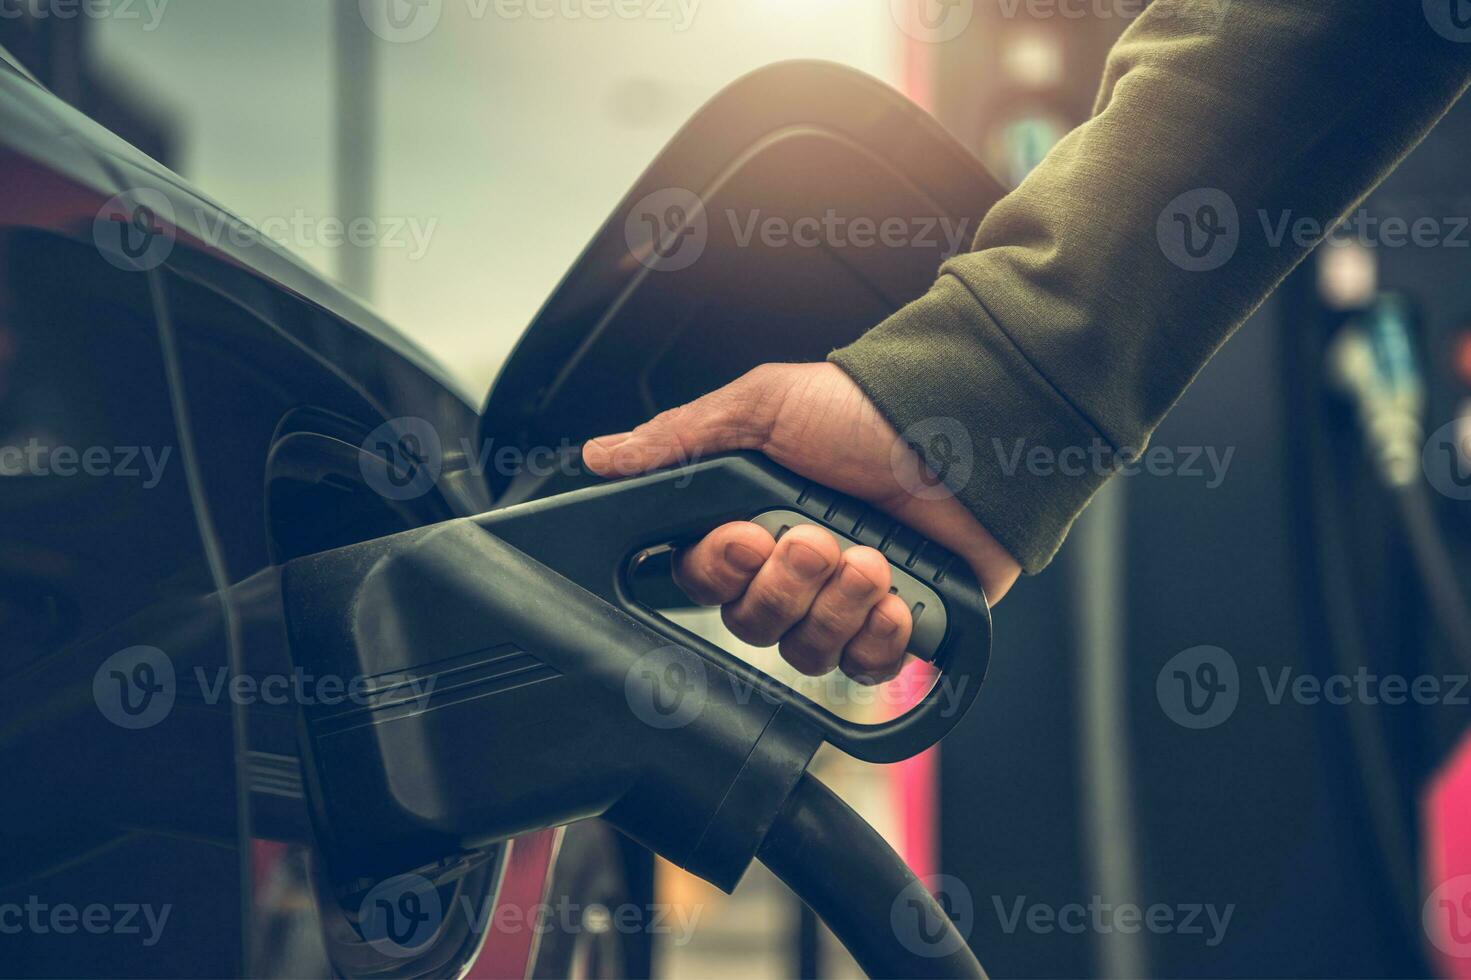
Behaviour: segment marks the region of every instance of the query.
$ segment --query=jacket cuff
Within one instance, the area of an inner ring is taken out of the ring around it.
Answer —
[[[1050,563],[1076,517],[1121,460],[1110,442],[1031,364],[962,281],[945,273],[925,296],[909,304],[849,346],[834,351],[828,358],[850,375],[945,485],[916,490],[922,494],[952,492],[1030,575]]]

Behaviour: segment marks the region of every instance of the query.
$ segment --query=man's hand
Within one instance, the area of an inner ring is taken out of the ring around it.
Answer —
[[[667,411],[631,432],[595,438],[582,449],[587,466],[603,476],[626,476],[727,451],[755,449],[798,474],[875,505],[966,559],[994,604],[1019,577],[1019,565],[951,494],[912,495],[906,487],[918,487],[923,464],[853,381],[838,366],[823,364],[762,365],[729,385],[684,406]],[[902,665],[912,623],[905,603],[889,593],[889,562],[875,549],[857,546],[842,553],[834,535],[813,525],[794,528],[778,541],[755,523],[739,522],[724,525],[675,557],[675,581],[697,603],[722,606],[723,621],[738,638],[757,646],[780,644],[780,654],[803,674],[822,675],[840,666],[846,674],[868,684],[893,678]]]

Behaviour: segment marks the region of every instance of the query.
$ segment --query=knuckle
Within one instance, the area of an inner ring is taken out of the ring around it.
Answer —
[[[871,684],[882,683],[896,676],[902,664],[903,656],[902,652],[871,648],[863,644],[853,644],[848,647],[844,654],[843,663],[844,672],[849,676],[864,683]]]
[[[882,575],[864,567],[866,562],[860,557],[855,561],[850,553],[845,554],[841,565],[834,578],[829,590],[834,602],[848,614],[856,616],[861,620],[869,611],[888,591],[889,583],[886,568]]]
[[[789,624],[800,618],[801,611],[792,597],[786,592],[768,587],[758,587],[747,593],[752,616],[766,622]]]
[[[739,380],[747,386],[759,388],[764,387],[772,383],[781,371],[781,366],[773,363],[763,363],[747,371]]]
[[[689,404],[682,404],[661,411],[648,420],[641,428],[656,429],[673,425],[688,417],[690,410]]]
[[[824,640],[838,640],[845,642],[854,635],[861,626],[861,620],[854,609],[836,607],[825,603],[814,604],[803,621],[803,629]]]
[[[841,554],[836,537],[826,529],[813,524],[798,524],[790,529],[783,537],[783,543],[800,543],[816,550],[825,557],[835,559]]]
[[[871,625],[878,625],[875,620],[886,620],[898,627],[896,636],[891,637],[896,642],[901,639],[907,640],[908,633],[912,623],[910,608],[898,595],[886,594],[875,607],[870,618]]]
[[[770,646],[776,639],[768,625],[753,618],[748,610],[739,603],[725,604],[721,612],[722,621],[732,634],[742,641],[755,646]]]
[[[711,589],[722,594],[726,601],[734,599],[743,593],[751,582],[757,571],[744,571],[734,562],[724,555],[712,555],[702,569],[703,579]]]
[[[851,679],[861,685],[869,687],[881,685],[893,680],[898,676],[899,670],[897,666],[890,668],[873,668],[858,666],[845,659],[842,664],[843,673]]]
[[[749,592],[739,601],[722,606],[722,618],[728,628],[741,640],[752,645],[764,647],[774,645],[797,617],[784,611],[773,611],[777,609],[770,599],[753,597]]]
[[[782,657],[796,669],[807,676],[819,676],[830,672],[837,664],[841,651],[835,646],[815,641],[810,637],[799,633],[786,637],[781,641],[780,650]]]
[[[866,546],[857,546],[848,550],[844,555],[844,560],[851,564],[873,583],[876,590],[886,592],[892,583],[892,573],[890,565],[886,557],[876,549]]]
[[[819,532],[820,536],[804,535],[799,537],[790,531],[780,542],[779,565],[787,578],[799,587],[815,590],[831,578],[839,562],[839,550],[836,542],[825,532]]]
[[[693,602],[701,606],[711,606],[719,604],[722,600],[722,596],[708,584],[690,576],[675,575],[675,582],[682,592]]]
[[[861,668],[872,670],[889,668],[902,657],[900,652],[883,645],[867,642],[867,638],[863,638],[858,641],[849,644],[845,651],[845,655]]]
[[[672,573],[675,584],[692,600],[702,605],[713,605],[722,601],[719,586],[719,580],[713,572],[712,562],[696,550],[689,552],[680,552],[673,564]]]

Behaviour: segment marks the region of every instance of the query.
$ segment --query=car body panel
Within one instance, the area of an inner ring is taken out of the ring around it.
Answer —
[[[1,482],[10,522],[1,608],[37,637],[0,664],[11,681],[0,744],[7,766],[5,888],[55,903],[144,894],[172,911],[172,927],[155,945],[137,946],[115,932],[82,940],[50,933],[0,937],[0,963],[28,973],[157,975],[289,974],[323,969],[323,936],[331,947],[334,908],[314,863],[291,711],[272,704],[203,699],[186,681],[192,671],[290,671],[290,659],[268,601],[275,539],[269,502],[274,441],[332,409],[332,423],[363,434],[389,419],[410,415],[434,425],[452,449],[424,520],[478,513],[491,504],[482,481],[452,448],[471,444],[478,422],[474,403],[421,350],[371,312],[172,174],[9,67],[0,72],[0,157],[10,188],[0,207],[0,254],[7,258],[3,365],[29,374],[0,381],[0,400],[10,396],[9,437],[112,442],[108,428],[150,433],[131,437],[178,453],[153,492],[123,492],[120,483],[22,471]],[[94,685],[107,680],[106,656],[139,641],[164,650],[180,675],[176,705],[153,727],[131,732],[109,724]],[[139,196],[154,203],[170,246],[155,265],[120,270],[105,239]],[[482,945],[485,917],[436,957],[436,974],[463,973],[478,953],[530,963],[536,932],[505,933]],[[530,839],[511,867],[494,847],[475,887],[489,898],[500,881],[545,889],[553,856],[550,832]],[[126,330],[114,302],[131,296]],[[138,524],[117,503],[138,500]],[[87,388],[88,374],[103,379],[104,389]],[[300,510],[276,521],[310,521]],[[120,382],[133,371],[131,394]]]

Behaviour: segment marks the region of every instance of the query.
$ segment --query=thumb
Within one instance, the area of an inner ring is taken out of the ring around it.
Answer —
[[[683,406],[667,410],[632,431],[597,437],[584,444],[582,452],[585,464],[597,474],[607,477],[629,476],[677,464],[684,465],[701,457],[741,449],[762,449],[770,428],[770,411],[762,408],[772,400],[764,396],[767,385],[749,375]]]

